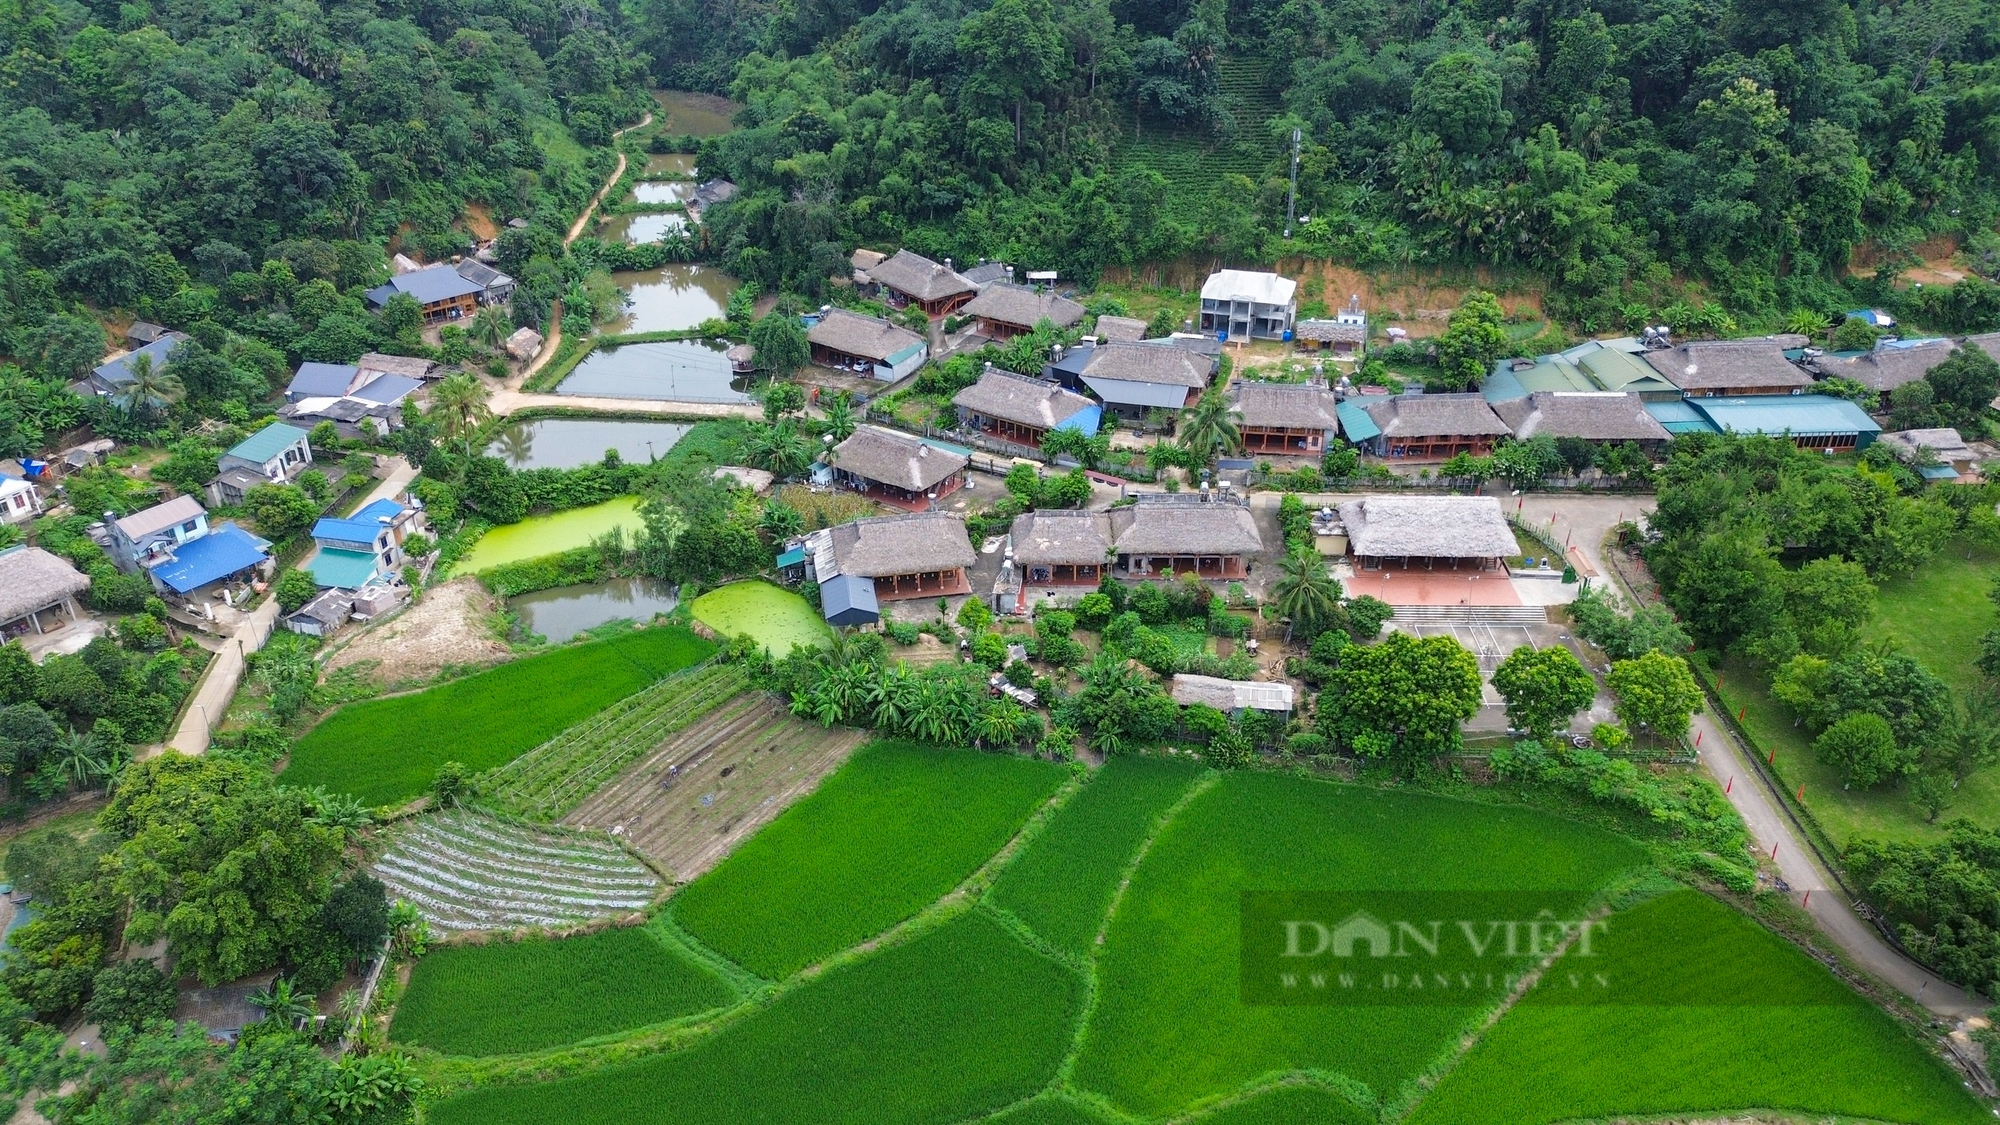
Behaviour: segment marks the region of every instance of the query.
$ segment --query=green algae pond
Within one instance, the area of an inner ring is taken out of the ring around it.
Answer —
[[[761,581],[742,581],[703,594],[692,603],[693,617],[725,639],[747,634],[776,656],[786,655],[795,644],[816,647],[828,644],[832,633],[822,617],[801,595]]]
[[[591,540],[618,526],[624,528],[629,539],[640,531],[644,524],[638,513],[639,497],[625,496],[598,504],[525,519],[517,523],[497,526],[486,533],[453,567],[453,576],[477,573],[501,565],[554,554],[586,546]]]

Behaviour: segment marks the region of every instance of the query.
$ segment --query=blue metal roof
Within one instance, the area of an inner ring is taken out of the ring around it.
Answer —
[[[333,548],[322,548],[305,569],[312,575],[316,584],[322,588],[359,589],[377,575],[377,557],[371,552],[350,551]]]
[[[187,337],[178,333],[172,333],[116,359],[94,368],[94,375],[104,382],[114,386],[121,386],[132,381],[131,363],[141,354],[150,357],[155,371],[164,370],[168,365],[169,356]]]
[[[1061,430],[1074,430],[1088,436],[1096,434],[1102,424],[1102,407],[1093,403],[1057,424],[1055,428]]]
[[[286,394],[304,397],[339,397],[345,395],[358,370],[354,365],[302,362],[287,387]]]
[[[253,567],[268,559],[268,543],[243,530],[233,522],[225,522],[205,535],[175,547],[173,559],[152,569],[152,574],[177,593],[186,594],[210,583]]]
[[[1870,441],[1882,428],[1854,403],[1846,399],[1823,395],[1764,395],[1727,398],[1697,398],[1686,400],[1720,430],[1742,434],[1811,436],[1828,435],[1866,435]]]
[[[442,263],[394,277],[387,284],[368,291],[367,298],[377,305],[383,305],[397,293],[407,293],[420,304],[428,304],[482,292],[483,287],[466,279],[450,264]]]
[[[1934,465],[1921,467],[1917,470],[1923,478],[1929,480],[1955,480],[1959,475],[1958,470],[1950,465]]]
[[[879,619],[879,607],[873,579],[856,575],[836,575],[821,582],[820,589],[823,617],[834,626],[847,626],[871,624]]]
[[[372,502],[347,518],[329,517],[320,519],[313,525],[312,534],[314,539],[323,543],[330,542],[364,544],[372,548],[376,540],[389,525],[384,520],[393,521],[403,513],[403,506],[392,500],[385,499]]]
[[[226,455],[258,463],[266,462],[277,456],[290,446],[310,437],[307,431],[282,423],[272,423],[229,450]]]
[[[1349,399],[1338,404],[1337,413],[1342,434],[1349,442],[1359,444],[1380,436],[1381,431],[1363,408],[1360,399]]]
[[[1695,432],[1719,432],[1717,428],[1685,399],[1675,399],[1669,401],[1645,402],[1644,409],[1671,434]]]

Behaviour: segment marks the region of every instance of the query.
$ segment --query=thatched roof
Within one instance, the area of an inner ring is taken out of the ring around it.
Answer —
[[[933,446],[913,436],[872,426],[859,426],[851,436],[836,446],[832,464],[838,470],[913,491],[925,491],[966,467],[969,458]]]
[[[1366,400],[1362,407],[1384,436],[1396,438],[1460,435],[1504,435],[1513,432],[1494,412],[1482,395],[1474,393],[1398,395]]]
[[[1946,463],[1974,460],[1975,454],[1955,428],[1926,428],[1882,433],[1878,438],[1906,460],[1914,460],[1919,449],[1929,449],[1937,460]]]
[[[1969,336],[1963,341],[1965,345],[1978,348],[1996,361],[2000,361],[2000,331]]]
[[[1524,440],[1541,435],[1578,438],[1590,441],[1666,441],[1671,437],[1647,409],[1640,395],[1633,392],[1579,392],[1537,391],[1523,397],[1494,403],[1491,409],[1512,428],[1515,437]]]
[[[1230,398],[1244,425],[1255,427],[1336,430],[1338,426],[1337,411],[1339,400],[1331,390],[1320,384],[1289,384],[1246,381],[1235,382],[1230,389]]]
[[[1851,379],[1879,392],[1886,393],[1906,384],[1920,380],[1932,369],[1950,357],[1956,349],[1948,339],[1916,341],[1907,346],[1878,346],[1874,351],[1853,357],[1822,355],[1814,363],[1821,376]]]
[[[8,622],[80,594],[89,588],[90,580],[67,561],[35,546],[23,545],[0,552],[0,622]]]
[[[421,379],[434,376],[437,372],[438,363],[421,357],[398,356],[372,352],[363,354],[355,365],[360,372],[389,374]]]
[[[970,567],[976,560],[963,519],[955,514],[936,512],[857,520],[831,528],[833,552],[840,574],[867,577],[877,577]]]
[[[1133,505],[1111,509],[1110,515],[1116,551],[1120,554],[1155,555],[1240,555],[1261,552],[1262,540],[1248,506],[1237,501],[1183,494],[1150,494],[1141,494]]]
[[[976,292],[977,286],[944,265],[904,249],[867,269],[868,276],[875,282],[913,298],[925,301],[938,300],[958,294]]]
[[[1093,347],[1082,371],[1083,377],[1172,385],[1198,389],[1206,387],[1215,367],[1213,359],[1189,349],[1158,343],[1131,343],[1114,341]]]
[[[808,332],[809,343],[843,354],[874,360],[880,362],[923,342],[922,336],[882,319],[836,308],[828,311]]]
[[[1289,684],[1258,681],[1239,681],[1192,674],[1177,674],[1170,680],[1169,693],[1174,701],[1182,706],[1202,704],[1224,712],[1250,709],[1288,713],[1294,707],[1294,690]]]
[[[1111,546],[1110,519],[1104,513],[1080,511],[1049,511],[1037,510],[1017,516],[1012,526],[1013,551],[1016,562],[1023,565],[1090,565],[1105,563]]]
[[[1353,554],[1364,557],[1483,558],[1512,556],[1520,550],[1496,497],[1470,496],[1371,496],[1338,504],[1338,511],[1347,530]]]
[[[986,318],[1031,329],[1045,319],[1059,327],[1066,328],[1079,322],[1086,311],[1081,304],[1053,293],[1016,285],[995,282],[985,288],[960,311],[961,316]]]
[[[977,382],[958,393],[953,399],[954,405],[977,414],[1023,424],[1042,429],[1051,429],[1093,405],[1090,399],[1063,388],[1058,384],[1014,373],[988,365]]]
[[[1644,358],[1658,373],[1683,391],[1739,391],[1747,388],[1807,386],[1813,379],[1784,356],[1785,349],[1804,347],[1809,341],[1803,336],[1781,335],[1747,339],[1694,341],[1673,348],[1646,352]]]
[[[1106,341],[1137,341],[1143,339],[1148,325],[1146,321],[1136,318],[1112,315],[1103,315],[1098,317],[1095,323],[1095,335]]]
[[[1333,319],[1307,319],[1298,321],[1294,327],[1294,336],[1296,340],[1312,342],[1341,342],[1364,343],[1367,333],[1365,324],[1344,323]]]

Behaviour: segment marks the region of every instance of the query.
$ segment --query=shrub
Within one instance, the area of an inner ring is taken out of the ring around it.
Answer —
[[[297,569],[289,569],[279,576],[274,588],[274,595],[282,609],[287,613],[295,612],[316,596],[319,589],[311,574]]]
[[[162,974],[153,959],[141,958],[117,963],[98,971],[92,981],[91,997],[83,1009],[85,1017],[106,1031],[135,1028],[148,1021],[172,1019],[176,1004],[176,992],[173,982]]]
[[[1832,724],[1813,741],[1813,750],[1822,762],[1840,771],[1845,785],[1868,788],[1884,780],[1900,776],[1915,766],[1916,752],[1898,747],[1895,734],[1887,720],[1871,712],[1858,712],[1847,716]]]

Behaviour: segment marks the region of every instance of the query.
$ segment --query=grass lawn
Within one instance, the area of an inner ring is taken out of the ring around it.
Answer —
[[[1099,1003],[1074,1071],[1077,1084],[1140,1116],[1171,1116],[1275,1072],[1315,1069],[1341,1073],[1388,1100],[1443,1050],[1492,999],[1468,999],[1468,1005],[1250,1005],[1242,1000],[1239,921],[1245,891],[1352,891],[1360,893],[1436,889],[1542,892],[1536,897],[1578,907],[1608,876],[1642,861],[1640,850],[1615,835],[1533,811],[1319,782],[1268,773],[1234,772],[1189,804],[1162,832],[1136,874],[1109,929],[1099,968]]]
[[[717,1008],[736,999],[733,989],[658,930],[650,926],[613,929],[560,940],[540,939],[442,947],[418,960],[390,1028],[393,1041],[456,1055],[489,1055],[531,1051],[570,1043]]]
[[[863,748],[812,795],[788,810],[719,865],[671,900],[675,919],[696,937],[761,977],[779,978],[888,929],[942,896],[995,854],[1062,782],[1067,772],[1055,764],[996,754],[886,740]]]
[[[720,636],[733,638],[746,633],[775,656],[783,657],[795,646],[822,647],[831,642],[831,630],[820,613],[799,594],[762,581],[742,581],[702,594],[692,603],[693,616]]]
[[[1914,1123],[1990,1122],[1991,1116],[1919,1041],[1796,949],[1729,907],[1692,891],[1678,890],[1613,916],[1604,935],[1604,971],[1621,997],[1613,1003],[1565,1003],[1561,993],[1532,992],[1502,1019],[1409,1119],[1414,1125],[1527,1125],[1628,1115],[1703,1115],[1760,1108]]]
[[[608,639],[563,647],[412,694],[355,703],[335,711],[298,741],[281,779],[286,784],[304,787],[319,785],[355,795],[371,806],[399,804],[426,790],[440,765],[454,760],[477,772],[498,766],[664,676],[708,657],[715,647],[682,628],[648,628]]]
[[[1196,765],[1164,759],[1121,757],[1110,760],[1009,865],[992,888],[991,901],[1022,919],[1036,933],[1060,949],[1081,958],[1089,954],[1122,873],[1157,820],[1183,794],[1201,771]]]
[[[1068,1027],[1082,995],[1082,980],[1053,960],[1030,951],[989,916],[974,912],[865,960],[841,967],[779,998],[771,1007],[687,1049],[604,1071],[535,1086],[486,1089],[431,1108],[432,1125],[731,1125],[790,1122],[818,1125],[924,1125],[951,1122],[1027,1097],[1048,1084],[1069,1042]]]
[[[2000,622],[1987,595],[1992,578],[2000,572],[2000,556],[1955,541],[1912,575],[1886,581],[1879,586],[1877,619],[1867,633],[1868,637],[1893,639],[1961,693],[1979,689],[1985,679],[1974,664],[1979,654],[1979,637]]]

